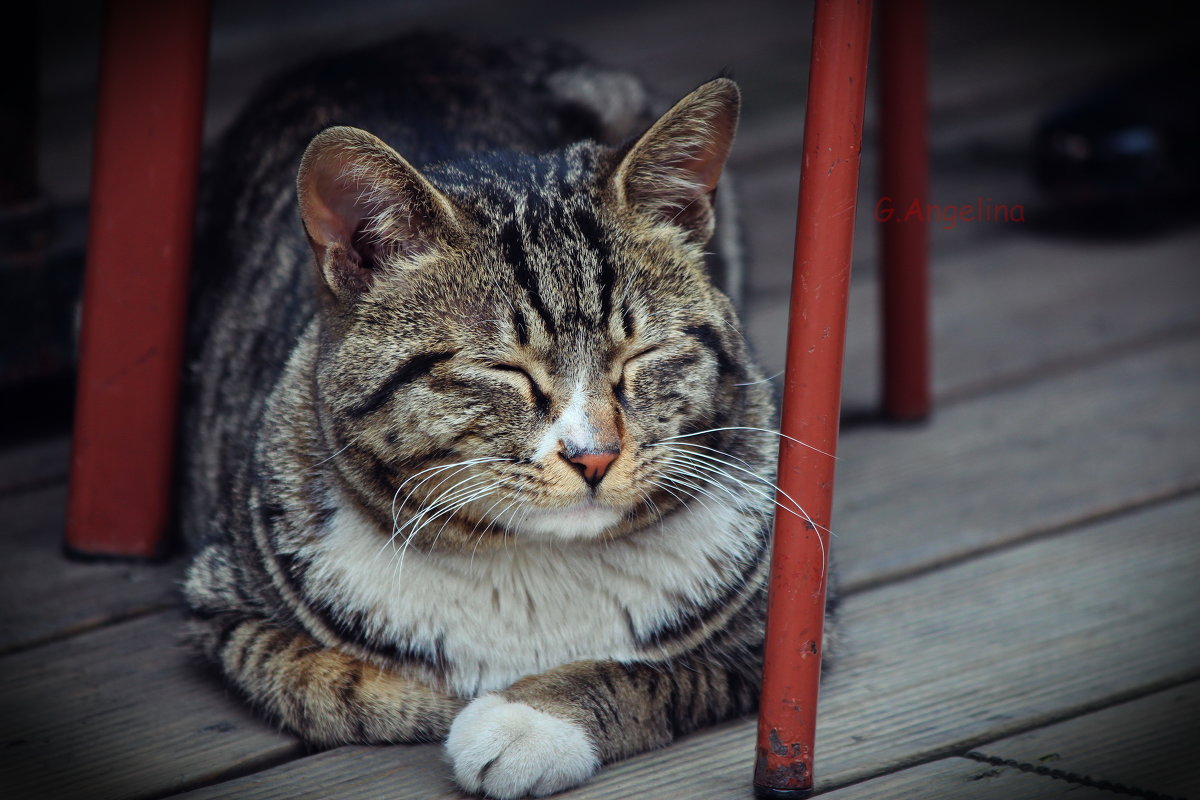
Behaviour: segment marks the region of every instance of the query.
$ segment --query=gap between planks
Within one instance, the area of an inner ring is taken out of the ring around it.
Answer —
[[[1131,506],[1193,490],[1200,481],[1200,416],[1194,412],[1194,398],[1200,396],[1200,339],[1162,345],[1051,380],[1011,389],[941,411],[933,422],[920,428],[858,429],[839,448],[831,551],[846,589],[890,581],[969,554],[1114,513]]]
[[[1194,761],[1200,750],[1200,683],[1192,682],[1053,725],[976,747],[968,757],[1000,764],[1017,764],[1037,772],[1068,775],[1069,779],[1144,796],[1200,797],[1200,774]]]
[[[1114,800],[1114,794],[1091,786],[1054,780],[1050,777],[1029,774],[1013,768],[1001,768],[980,764],[966,758],[954,757],[930,762],[819,795],[830,800],[898,800],[902,798],[920,798],[924,800]]]
[[[181,560],[164,563],[143,563],[113,560],[82,562],[63,557],[61,542],[67,493],[65,484],[0,499],[0,516],[5,521],[0,543],[0,559],[4,575],[0,583],[0,654],[17,652],[178,605],[176,583],[183,573]]]

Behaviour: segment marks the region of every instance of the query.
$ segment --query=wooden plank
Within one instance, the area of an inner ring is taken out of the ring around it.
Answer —
[[[236,797],[240,800],[327,800],[331,798],[358,798],[381,797],[429,800],[464,800],[470,797],[457,790],[451,779],[451,772],[439,745],[427,744],[410,746],[382,747],[347,746],[284,764],[255,774],[174,796],[175,800],[198,800]]]
[[[434,744],[405,749],[405,760],[393,762],[390,768],[380,765],[381,755],[368,748],[344,747],[274,768],[241,779],[174,796],[172,800],[214,800],[233,796],[243,800],[324,800],[335,797],[372,797],[421,798],[425,800],[461,800],[467,796],[454,788],[439,749]],[[1016,798],[1036,798],[1040,800],[1112,800],[1112,792],[1027,772],[1011,767],[998,767],[963,758],[949,758],[897,772],[820,795],[831,800],[892,800],[914,796],[927,800],[1012,800]],[[688,796],[696,800],[753,800],[753,789],[748,783],[739,789],[731,786],[718,792]],[[628,794],[612,796],[613,800],[652,796],[675,798],[670,785],[653,787],[658,795],[650,794],[650,783],[621,787]],[[566,793],[561,797],[575,797],[578,793]],[[665,759],[672,750],[658,755]]]
[[[828,800],[900,800],[906,798],[920,798],[924,800],[1058,800],[1114,800],[1114,794],[1096,788],[1025,772],[1012,768],[990,766],[962,758],[950,758],[918,766],[821,795]]]
[[[0,516],[4,521],[4,531],[0,539],[0,558],[4,575],[0,588],[0,655],[130,617],[173,606],[179,602],[175,584],[183,570],[180,561],[161,564],[113,562],[76,562],[63,557],[61,546],[67,487],[61,484],[0,498]]]
[[[905,749],[968,742],[997,729],[1025,730],[1039,720],[1059,719],[1127,696],[1200,676],[1200,639],[1189,622],[1200,599],[1200,587],[1194,579],[1194,565],[1200,557],[1200,537],[1195,536],[1196,519],[1200,517],[1200,494],[931,573],[923,577],[848,598],[843,667],[831,673],[825,712],[831,720],[853,720],[853,725],[831,723],[822,745],[829,754],[865,748],[880,765]],[[868,765],[856,762],[849,772],[861,772]],[[1121,652],[1138,654],[1125,660],[1113,656]]]
[[[1200,232],[1193,230],[1131,244],[1070,242],[1022,237],[996,238],[956,254],[940,256],[931,264],[934,388],[940,401],[977,393],[995,385],[1020,380],[1052,367],[1200,326],[1200,275],[1195,268],[1195,254],[1200,251]],[[843,392],[844,405],[853,412],[878,406],[879,366],[878,285],[871,275],[852,283]],[[748,297],[747,331],[768,376],[783,369],[787,311],[787,292],[778,290]]]
[[[1200,556],[1200,538],[1194,536],[1200,496],[1193,496],[1065,535],[1030,543],[846,599],[841,615],[841,652],[824,688],[817,740],[819,786],[828,790],[966,750],[978,744],[1107,705],[1128,696],[1200,676],[1200,641],[1191,625],[1200,593],[1192,566]],[[754,720],[725,724],[685,739],[665,751],[644,754],[604,769],[590,784],[560,796],[567,800],[625,800],[630,797],[749,798],[754,739]],[[399,763],[428,764],[436,758],[433,748],[353,748],[293,762],[270,772],[197,791],[190,797],[240,796],[253,788],[253,797],[304,797],[308,786],[329,787],[352,770],[357,789],[383,791]],[[406,797],[448,797],[445,773],[431,772],[405,772],[414,782]],[[1114,659],[1117,652],[1137,653],[1137,658]]]
[[[259,722],[239,699],[234,698],[179,644],[180,614],[169,611],[0,659],[3,693],[0,697],[0,783],[10,797],[51,799],[146,797],[184,788],[297,755],[303,749],[292,739]]]
[[[1192,683],[1057,724],[978,747],[974,751],[991,758],[1086,776],[1090,779],[1175,797],[1200,797],[1200,772],[1195,764],[1200,748],[1200,683]]]
[[[929,427],[860,429],[845,437],[839,450],[832,547],[846,589],[859,588],[1043,532],[1200,486],[1200,416],[1196,412],[1196,398],[1200,396],[1200,342],[1194,338],[1133,352],[1108,362],[940,409]]]

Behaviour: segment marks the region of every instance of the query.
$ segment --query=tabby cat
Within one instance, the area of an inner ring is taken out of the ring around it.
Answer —
[[[759,681],[774,455],[771,392],[747,354],[732,304],[709,276],[715,259],[705,252],[718,224],[715,191],[738,124],[739,90],[725,77],[704,84],[656,119],[642,85],[626,74],[595,67],[569,48],[542,44],[496,45],[419,35],[295,71],[262,92],[225,139],[211,167],[201,231],[185,431],[184,526],[197,554],[185,581],[193,639],[238,690],[273,719],[315,744],[444,741],[461,787],[499,798],[549,794],[586,781],[602,764],[666,744],[682,733],[754,709]]]

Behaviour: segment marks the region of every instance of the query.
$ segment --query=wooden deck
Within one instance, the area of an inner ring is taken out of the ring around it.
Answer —
[[[873,128],[869,126],[860,208],[833,545],[844,588],[838,656],[824,684],[817,745],[817,784],[829,799],[1200,797],[1200,227],[1178,227],[1138,238],[1056,236],[1031,223],[966,223],[933,229],[937,411],[928,425],[889,427],[869,421],[877,387],[873,209]],[[62,436],[0,451],[0,798],[459,798],[438,746],[346,747],[316,753],[260,721],[177,643],[179,560],[157,565],[69,563],[59,555],[69,442]],[[505,33],[532,31],[576,40],[610,62],[631,65],[674,95],[729,66],[745,86],[747,112],[734,159],[755,261],[748,294],[747,327],[770,373],[781,368],[810,7],[763,1],[666,3],[559,14],[547,3],[529,3],[518,13],[476,0],[396,7],[359,3],[367,17],[319,4],[280,23],[259,4],[217,6],[211,117],[219,129],[256,75],[314,49],[464,17]],[[934,202],[960,205],[984,197],[1037,211],[1023,152],[1036,114],[1094,78],[1162,47],[1165,27],[1116,24],[1099,12],[1083,21],[1021,2],[984,11],[939,4],[932,24]],[[754,722],[725,724],[608,768],[564,800],[749,800]],[[65,125],[48,135],[47,148],[70,164],[46,169],[47,183],[65,203],[79,198],[78,129]],[[68,64],[52,74],[47,118],[68,120],[86,84]]]

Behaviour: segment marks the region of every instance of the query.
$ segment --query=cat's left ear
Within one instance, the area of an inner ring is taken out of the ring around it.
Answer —
[[[318,134],[308,147],[301,162],[297,180],[300,213],[324,284],[337,299],[348,302],[371,286],[385,268],[404,265],[452,241],[460,230],[458,215],[448,199],[386,143],[366,131],[351,127],[332,127]]]
[[[701,86],[678,102],[632,145],[615,172],[613,179],[618,196],[635,212],[680,226],[689,237],[700,243],[706,243],[714,231],[713,196],[733,142],[740,110],[740,91],[732,79],[718,78]]]

